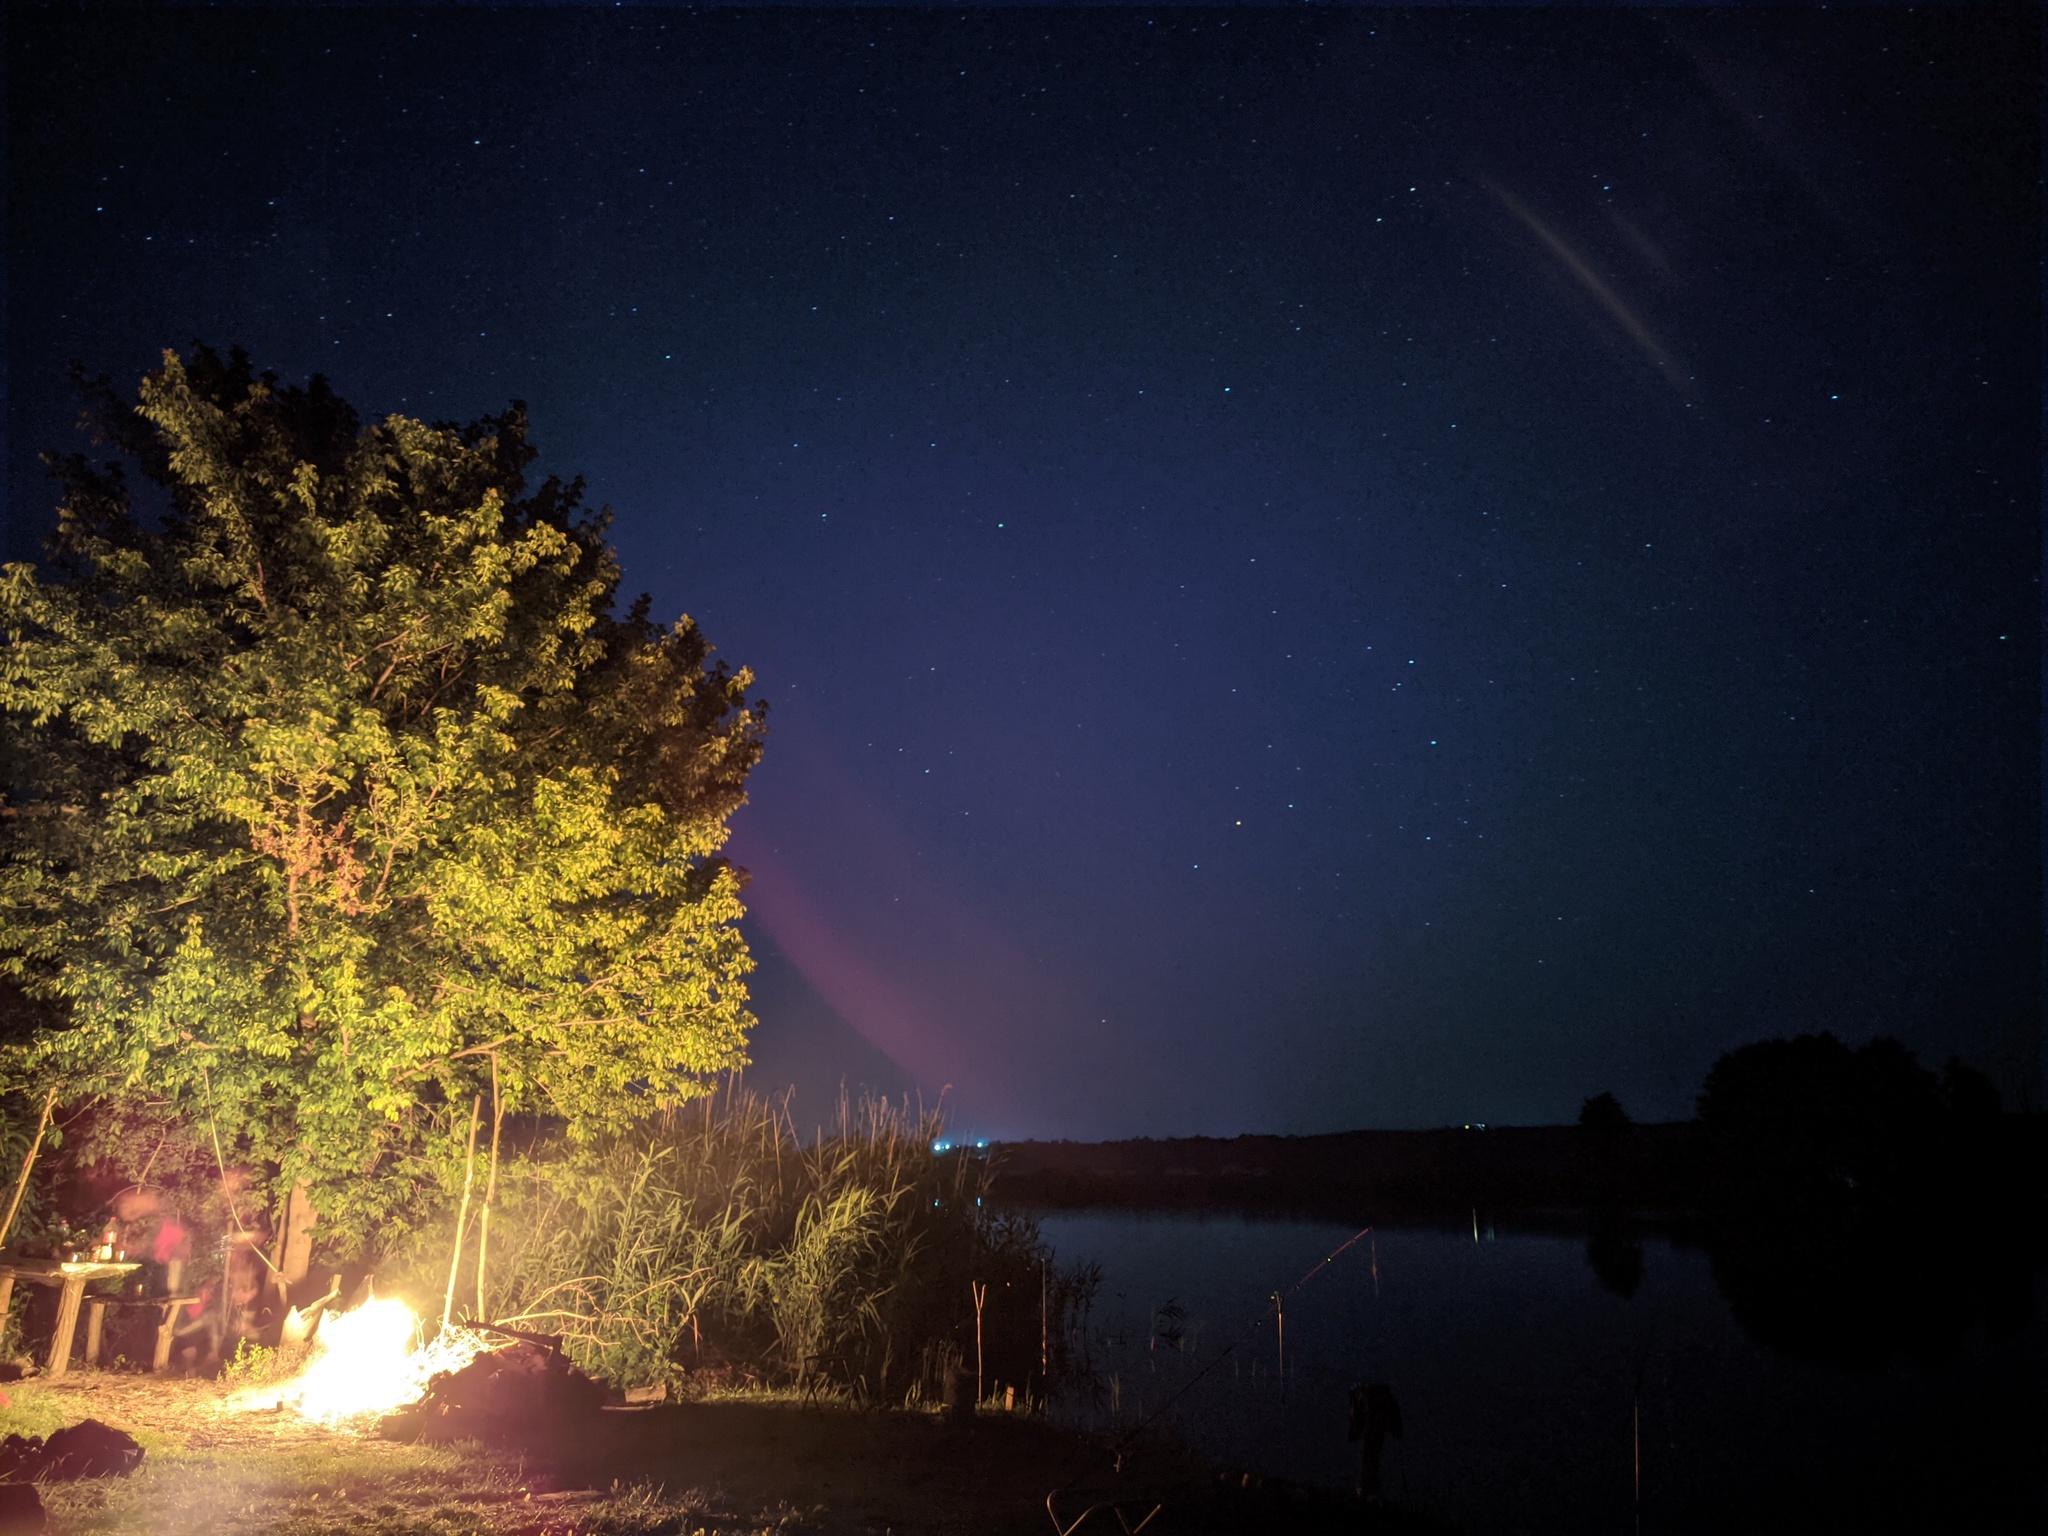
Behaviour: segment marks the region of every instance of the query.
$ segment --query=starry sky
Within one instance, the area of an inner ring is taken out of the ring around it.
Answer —
[[[2038,1105],[2041,1030],[2039,19],[2026,11],[636,10],[15,11],[8,43],[7,549],[32,559],[52,499],[35,454],[72,443],[71,359],[132,382],[164,346],[238,343],[287,378],[323,371],[362,410],[463,420],[525,399],[547,468],[590,477],[634,587],[693,617],[772,702],[771,750],[734,825],[758,957],[755,1085],[797,1084],[799,1117],[824,1117],[838,1084],[941,1095],[967,1135],[1103,1136],[1558,1121],[1610,1088],[1638,1118],[1681,1117],[1718,1052],[1773,1033],[1897,1034],[1933,1062],[1959,1052]]]

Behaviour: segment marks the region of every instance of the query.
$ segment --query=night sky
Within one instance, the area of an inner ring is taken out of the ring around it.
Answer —
[[[237,343],[289,379],[323,371],[362,410],[464,420],[525,399],[548,469],[588,475],[635,589],[697,620],[772,702],[770,751],[734,829],[758,956],[756,1085],[797,1081],[801,1119],[839,1082],[945,1095],[966,1134],[1091,1136],[1560,1120],[1606,1088],[1640,1118],[1682,1117],[1719,1051],[1773,1033],[1897,1034],[1934,1063],[1957,1051],[2039,1102],[2041,1032],[2039,22],[2035,12],[861,11],[213,11],[80,15],[15,12],[8,32],[8,547],[32,559],[53,498],[35,454],[72,445],[71,359],[131,385],[164,346]]]

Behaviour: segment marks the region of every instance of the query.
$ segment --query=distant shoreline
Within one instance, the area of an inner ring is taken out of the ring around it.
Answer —
[[[1682,1220],[1706,1211],[1713,1177],[1708,1144],[1697,1121],[1632,1125],[1605,1133],[1569,1126],[1372,1130],[1312,1135],[993,1143],[985,1150],[994,1168],[992,1195],[1006,1205],[1044,1210],[1237,1210],[1255,1214],[1353,1220],[1445,1220],[1468,1211],[1611,1211],[1651,1219]],[[2005,1116],[2009,1156],[2038,1169],[2048,1145],[2048,1116]]]
[[[992,1193],[1004,1203],[1050,1209],[1122,1208],[1171,1209],[1236,1207],[1303,1216],[1441,1215],[1471,1207],[1551,1208],[1616,1207],[1647,1214],[1683,1214],[1701,1208],[1704,1172],[1696,1123],[1637,1125],[1603,1137],[1572,1126],[1345,1132],[1305,1136],[1198,1137],[1089,1143],[1031,1141],[995,1144],[986,1149],[995,1169]]]

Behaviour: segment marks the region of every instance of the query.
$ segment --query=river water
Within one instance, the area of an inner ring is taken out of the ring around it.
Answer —
[[[1585,1236],[1513,1230],[1477,1211],[1463,1228],[1375,1230],[1329,1257],[1357,1233],[1325,1223],[1213,1216],[1062,1213],[1045,1216],[1041,1230],[1063,1264],[1096,1263],[1103,1277],[1080,1343],[1093,1367],[1093,1389],[1063,1403],[1062,1416],[1093,1428],[1128,1427],[1154,1415],[1153,1432],[1188,1443],[1220,1462],[1302,1482],[1346,1488],[1356,1479],[1356,1451],[1346,1440],[1348,1389],[1369,1380],[1392,1387],[1406,1432],[1383,1453],[1382,1481],[1392,1498],[1473,1532],[1995,1531],[2040,1529],[2048,1440],[2043,1417],[2041,1308],[2019,1334],[1993,1340],[1979,1326],[1936,1353],[1857,1367],[1801,1358],[1755,1343],[1721,1297],[1707,1255],[1651,1236],[1608,1249],[1597,1272]]]

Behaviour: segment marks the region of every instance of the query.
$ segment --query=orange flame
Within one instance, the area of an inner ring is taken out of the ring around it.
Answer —
[[[466,1329],[445,1329],[428,1344],[420,1345],[421,1324],[411,1308],[398,1298],[376,1298],[347,1313],[329,1317],[321,1325],[305,1368],[288,1382],[239,1392],[228,1406],[239,1411],[291,1408],[304,1418],[339,1429],[367,1416],[387,1414],[419,1400],[434,1376],[459,1369],[487,1347],[478,1334]]]

